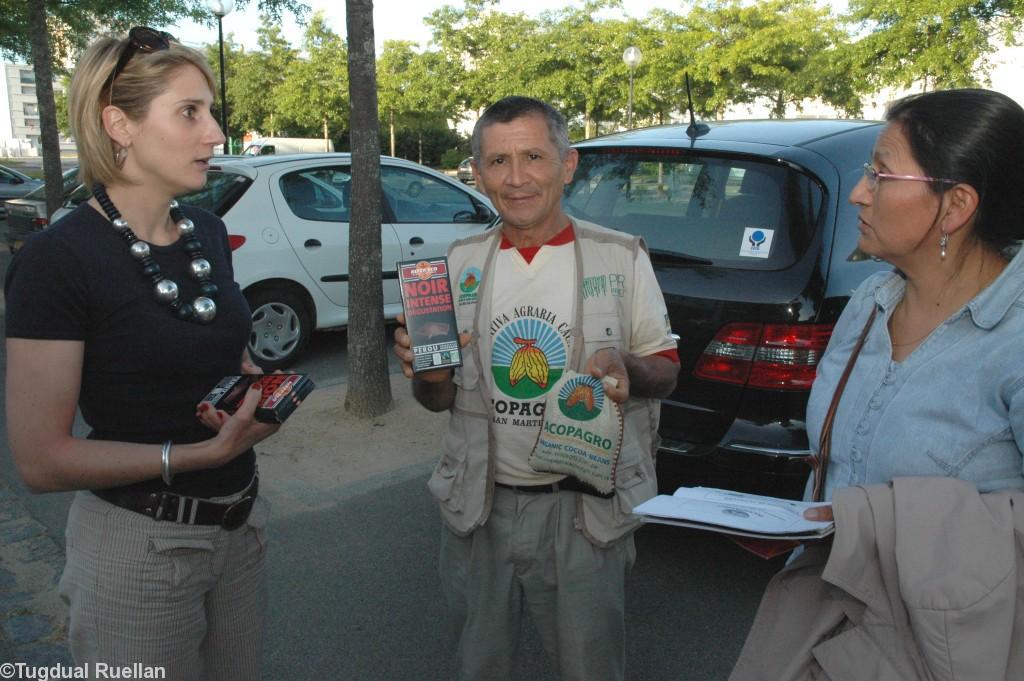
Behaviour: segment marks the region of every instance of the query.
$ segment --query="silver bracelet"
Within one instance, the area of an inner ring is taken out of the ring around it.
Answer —
[[[172,445],[172,440],[168,440],[163,443],[162,450],[162,456],[161,460],[162,464],[162,479],[167,486],[171,486],[173,479],[173,475],[170,469],[170,453]]]

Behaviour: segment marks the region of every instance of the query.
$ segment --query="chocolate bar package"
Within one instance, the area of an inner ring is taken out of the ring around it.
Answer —
[[[262,389],[261,399],[255,413],[256,420],[267,423],[283,423],[315,387],[313,381],[305,374],[248,374],[224,377],[202,401],[211,403],[214,408],[233,414],[241,404],[251,384],[255,381],[259,381]]]
[[[398,262],[397,266],[407,329],[411,340],[411,346],[414,356],[413,373],[462,366],[462,361],[446,256],[422,260]]]

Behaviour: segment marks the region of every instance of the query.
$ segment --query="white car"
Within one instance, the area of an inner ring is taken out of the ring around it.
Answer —
[[[348,153],[305,154],[215,158],[205,189],[179,198],[184,203],[198,205],[222,217],[228,227],[236,279],[244,292],[252,311],[253,325],[249,347],[255,361],[267,370],[290,366],[306,344],[312,330],[347,326],[349,315],[349,231],[351,160]],[[382,249],[384,313],[389,320],[402,311],[395,262],[444,255],[451,241],[489,229],[497,219],[492,204],[484,195],[447,176],[410,161],[381,156],[382,213],[381,244]],[[65,204],[65,211],[89,197],[88,190],[81,186]]]

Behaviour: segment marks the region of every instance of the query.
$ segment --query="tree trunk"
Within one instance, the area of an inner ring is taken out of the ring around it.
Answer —
[[[324,152],[330,152],[329,143],[329,132],[328,123],[326,118],[324,118],[323,123]]]
[[[47,216],[51,215],[60,206],[62,190],[60,148],[53,85],[52,59],[46,22],[45,0],[28,0],[28,29],[35,80],[41,133],[40,140],[42,149],[44,178],[46,189]]]
[[[372,0],[346,0],[346,18],[349,47],[348,57],[352,178],[349,260],[349,320],[347,337],[349,357],[349,381],[345,409],[352,414],[368,418],[382,414],[390,409],[392,401],[388,368],[383,311],[381,235],[381,209],[380,156]],[[394,263],[388,263],[389,271]]]
[[[394,109],[390,111],[389,121],[390,139],[390,155],[394,157],[396,152],[396,142],[395,119]]]

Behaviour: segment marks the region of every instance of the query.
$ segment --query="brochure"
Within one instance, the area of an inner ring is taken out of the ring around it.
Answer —
[[[414,373],[437,369],[461,366],[462,362],[457,324],[455,317],[446,257],[399,262],[397,266],[407,329],[410,337],[414,359],[412,368]]]
[[[806,509],[817,506],[828,506],[828,503],[813,503],[749,494],[723,489],[699,487],[681,487],[672,495],[659,495],[635,507],[633,513],[642,517],[645,522],[669,524],[746,537],[770,539],[793,539],[810,540],[823,538],[834,532],[834,522],[807,521],[802,514]]]
[[[306,374],[295,374],[275,373],[273,374],[244,374],[224,377],[202,401],[212,403],[213,407],[233,415],[244,399],[247,390],[252,383],[259,381],[261,388],[261,398],[255,414],[256,420],[267,423],[283,423],[316,386]]]

